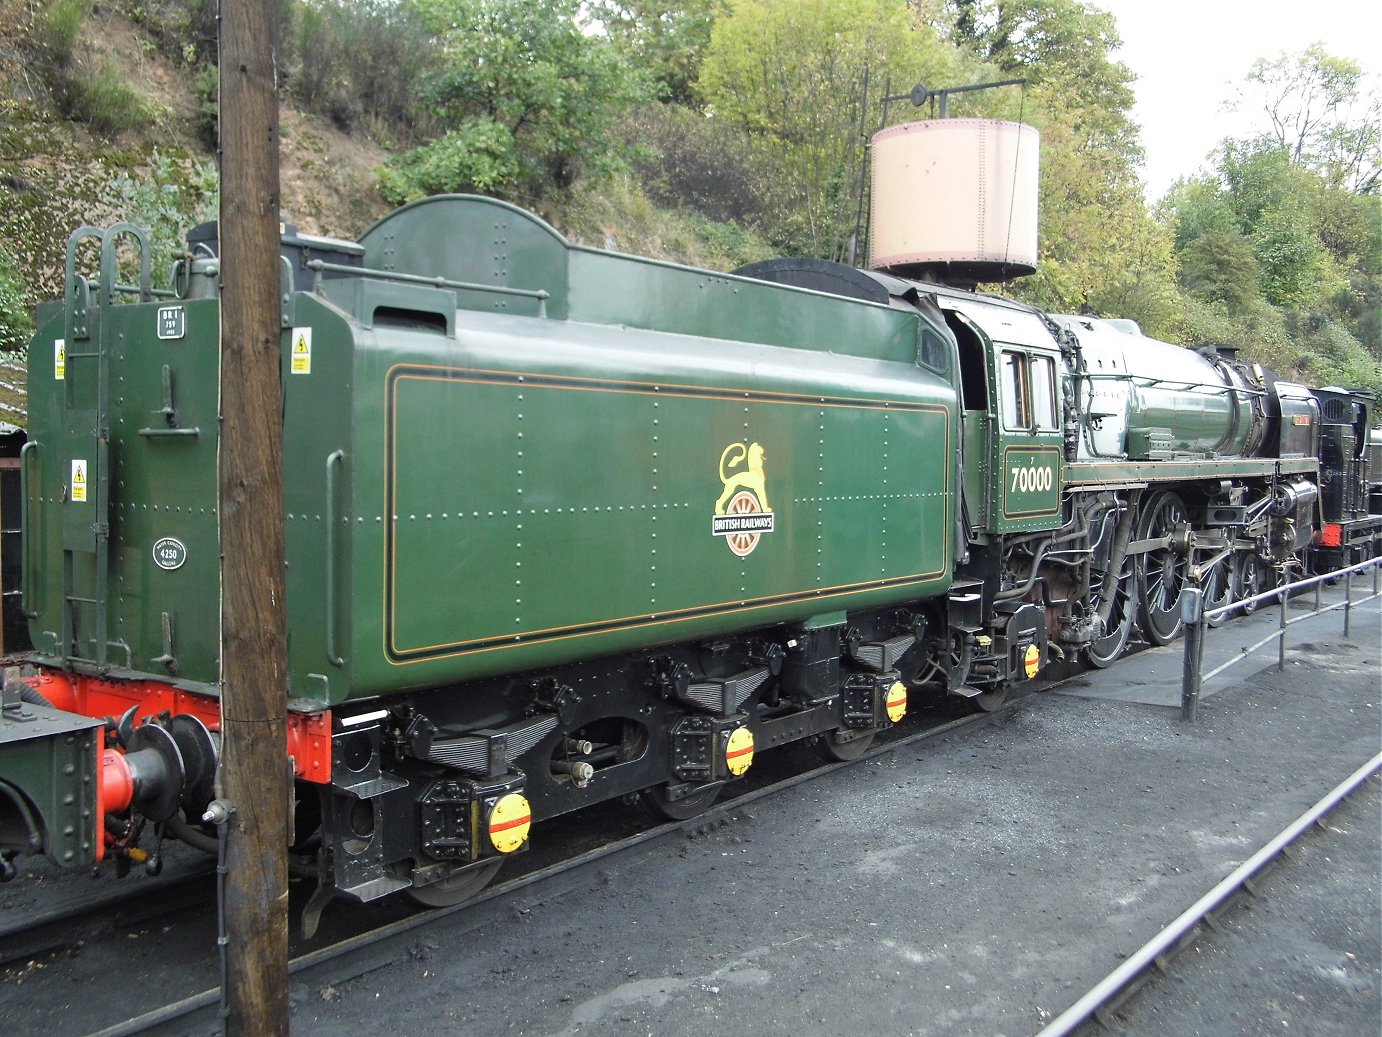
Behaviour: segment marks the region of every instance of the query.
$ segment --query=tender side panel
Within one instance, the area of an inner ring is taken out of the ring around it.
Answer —
[[[788,347],[797,350],[827,351],[911,364],[917,356],[918,321],[913,313],[802,289],[593,250],[571,249],[571,316],[576,320]],[[622,286],[618,292],[608,290],[613,283]]]
[[[361,515],[351,508],[352,485],[359,477],[360,461],[353,446],[351,397],[357,334],[369,342],[372,332],[355,328],[338,312],[307,296],[296,298],[292,326],[285,331],[283,381],[285,402],[284,443],[285,574],[290,690],[296,705],[321,706],[347,693],[353,656],[348,644],[352,595],[351,528],[360,524]],[[378,522],[378,511],[370,514],[370,522]]]
[[[789,399],[734,389],[677,390],[636,382],[590,384],[528,374],[399,367],[390,378],[389,514],[394,517],[387,553],[388,655],[396,662],[487,652],[523,644],[552,644],[649,627],[652,641],[678,636],[670,624],[690,623],[700,630],[755,623],[754,614],[787,605],[817,611],[823,598],[937,581],[945,574],[944,537],[916,537],[917,528],[946,529],[944,493],[925,488],[943,485],[942,465],[916,447],[932,432],[944,443],[949,423],[944,408],[900,401]],[[459,412],[480,417],[456,449],[441,448],[430,428],[435,414]],[[736,535],[713,529],[717,503],[724,495],[720,458],[729,448],[730,499],[743,501]],[[762,482],[754,485],[746,455],[759,445],[764,453]]]
[[[355,695],[468,679],[936,593],[950,581],[956,448],[953,392],[918,368],[842,357],[796,365],[782,350],[661,337],[619,329],[563,330],[592,338],[579,351],[541,336],[561,324],[500,320],[506,334],[461,333],[469,348],[436,341],[432,363],[399,357],[383,377],[379,500],[370,506],[368,486],[358,486],[360,511],[350,524],[355,562]],[[372,630],[382,668],[361,673]],[[370,601],[383,603],[375,621],[367,614]],[[361,399],[362,430],[372,401]],[[377,598],[368,586],[382,576]]]

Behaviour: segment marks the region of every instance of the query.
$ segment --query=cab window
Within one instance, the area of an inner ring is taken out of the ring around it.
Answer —
[[[1025,354],[1005,350],[1002,355],[1002,369],[1001,373],[1004,427],[1011,430],[1025,430],[1031,428],[1031,415],[1027,385],[1027,358]]]
[[[1006,350],[1002,354],[1001,371],[1004,427],[1009,430],[1040,431],[1053,431],[1059,428],[1056,400],[1056,375],[1053,357]]]
[[[1058,430],[1054,360],[1048,356],[1030,356],[1029,361],[1029,369],[1031,385],[1030,395],[1033,408],[1036,428],[1042,430]]]
[[[946,338],[931,328],[922,326],[918,351],[918,363],[941,374],[949,374],[950,345]]]

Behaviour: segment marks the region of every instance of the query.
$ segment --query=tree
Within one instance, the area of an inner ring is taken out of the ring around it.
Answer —
[[[1113,149],[1132,162],[1140,156],[1135,127],[1128,116],[1135,100],[1131,87],[1133,73],[1110,55],[1122,44],[1112,15],[1080,0],[947,0],[951,37],[959,45],[971,47],[979,57],[1000,69],[1006,75],[1022,75],[1034,87],[1045,87],[1048,94],[1061,96],[1064,107],[1078,114],[1083,137],[1076,146]]]
[[[1318,173],[1331,185],[1369,194],[1377,190],[1379,173],[1379,117],[1382,113],[1382,100],[1376,91],[1363,94],[1363,72],[1358,63],[1329,55],[1318,42],[1297,53],[1283,53],[1273,59],[1258,59],[1247,78],[1250,85],[1237,101],[1239,107],[1255,103],[1266,117],[1270,129],[1266,136],[1289,155],[1290,162]]]
[[[1331,58],[1316,45],[1299,54],[1256,62],[1251,79],[1266,118],[1262,132],[1244,139],[1226,139],[1216,151],[1214,173],[1175,185],[1159,212],[1174,236],[1182,286],[1187,290],[1186,331],[1191,342],[1226,341],[1243,346],[1244,358],[1272,365],[1288,376],[1310,381],[1382,389],[1382,354],[1378,301],[1382,296],[1382,216],[1376,196],[1376,128],[1355,125],[1359,81],[1355,64]],[[1364,141],[1373,133],[1371,177],[1357,178],[1359,151],[1341,165],[1340,140]]]
[[[1261,270],[1252,244],[1235,229],[1229,230],[1210,230],[1192,239],[1180,253],[1180,282],[1191,295],[1206,301],[1223,303],[1231,312],[1243,310],[1252,302],[1261,298]]]
[[[868,132],[877,127],[875,107],[860,111],[866,76],[870,97],[877,98],[888,81],[902,90],[932,74],[944,79],[946,71],[962,63],[928,26],[915,24],[907,7],[892,0],[738,0],[731,13],[715,22],[697,88],[711,115],[754,136],[781,166],[784,180],[777,186],[770,234],[780,246],[823,256],[839,256],[855,225],[860,164],[862,160],[861,119]]]
[[[694,87],[715,20],[729,8],[729,0],[682,0],[674,5],[647,0],[591,0],[585,6],[588,14],[636,65],[644,69],[655,83],[658,97],[665,102],[690,106],[695,104]]]
[[[441,43],[439,67],[422,78],[422,101],[446,130],[442,137],[390,163],[381,177],[386,194],[396,200],[441,190],[488,190],[534,206],[570,188],[579,176],[599,177],[622,165],[618,136],[611,132],[623,111],[647,96],[645,77],[625,61],[610,39],[581,31],[578,0],[413,0],[419,14]]]

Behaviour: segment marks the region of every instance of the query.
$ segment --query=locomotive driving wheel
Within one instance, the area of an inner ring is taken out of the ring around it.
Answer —
[[[1136,567],[1138,602],[1144,632],[1149,642],[1155,645],[1166,645],[1179,634],[1183,624],[1180,611],[1182,594],[1187,582],[1189,559],[1172,544],[1150,550],[1138,558]],[[1186,528],[1188,521],[1187,509],[1182,499],[1173,492],[1165,492],[1152,498],[1139,521],[1137,539],[1144,540],[1166,537]]]
[[[1203,577],[1201,586],[1203,591],[1202,608],[1207,611],[1223,607],[1233,601],[1233,565],[1229,558],[1224,558],[1211,567]],[[1220,626],[1228,619],[1227,614],[1209,620],[1209,626],[1215,628]]]
[[[1235,599],[1240,600],[1245,599],[1274,588],[1278,581],[1276,569],[1256,552],[1235,555],[1234,580],[1236,587]],[[1242,605],[1240,610],[1243,615],[1249,615],[1264,605],[1263,601]]]
[[[1136,607],[1133,601],[1134,577],[1130,560],[1125,557],[1120,577],[1114,590],[1114,600],[1103,635],[1092,640],[1088,646],[1081,650],[1081,657],[1088,666],[1101,669],[1111,666],[1124,653],[1131,634]],[[1101,589],[1091,594],[1091,607],[1097,611],[1102,606],[1103,594]]]

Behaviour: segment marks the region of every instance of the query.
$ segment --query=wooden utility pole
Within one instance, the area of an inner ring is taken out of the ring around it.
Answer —
[[[235,1036],[288,1035],[287,827],[290,780],[286,760],[286,662],[280,341],[278,107],[275,76],[276,4],[271,0],[222,0],[220,36],[220,250],[222,279],[220,361],[219,513],[222,561],[222,795],[233,810],[227,833],[226,923],[227,947],[226,1032]]]

